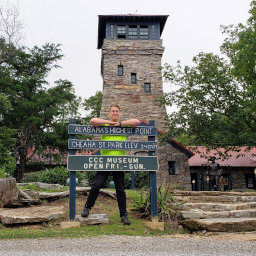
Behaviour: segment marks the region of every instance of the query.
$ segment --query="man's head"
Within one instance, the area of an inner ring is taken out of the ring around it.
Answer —
[[[112,104],[110,107],[109,116],[111,121],[117,122],[119,120],[120,112],[120,106],[116,104]]]

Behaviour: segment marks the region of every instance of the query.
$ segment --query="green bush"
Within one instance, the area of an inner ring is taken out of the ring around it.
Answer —
[[[148,187],[149,177],[148,179],[149,175],[148,172],[135,172],[135,188],[141,189],[146,188]],[[85,175],[85,178],[88,182],[89,186],[92,186],[96,173],[96,171],[92,171],[88,172],[85,172],[84,177]],[[131,172],[126,172],[125,175],[125,187],[126,189],[130,189],[131,187]],[[105,188],[109,186],[110,181],[114,179],[112,177],[110,174],[104,185]]]
[[[52,184],[57,184],[66,185],[66,181],[69,176],[69,171],[64,167],[58,167],[51,169],[47,169],[43,171],[42,172],[40,177],[41,181],[42,182]]]
[[[46,169],[45,163],[43,162],[28,162],[27,164],[27,168],[30,173],[30,171],[33,172],[41,171],[45,169]]]
[[[26,183],[33,182],[41,182],[41,172],[32,172],[30,173],[25,173],[24,177],[22,181],[22,182]]]
[[[158,214],[159,220],[165,222],[167,226],[171,229],[178,229],[179,224],[182,219],[181,208],[182,210],[182,202],[174,196],[173,188],[169,185],[164,183],[158,188],[157,192]],[[136,211],[138,216],[144,218],[150,218],[150,194],[148,190],[144,191],[142,190],[139,198],[131,198],[134,208],[132,210]]]
[[[89,186],[92,186],[96,173],[96,171],[87,171],[89,172],[85,172],[85,177],[88,182]],[[109,176],[105,182],[104,184],[104,188],[110,187],[109,186],[109,184],[112,179],[112,177],[110,174]]]
[[[6,178],[7,175],[6,174],[4,170],[5,169],[0,168],[0,178]]]
[[[40,172],[33,172],[25,175],[23,182],[41,182],[51,184],[55,184],[66,185],[67,178],[69,178],[69,171],[64,167],[54,167],[56,168],[48,169],[44,170]],[[76,172],[76,175],[78,179],[78,185],[82,183],[81,182],[82,176],[80,172]]]
[[[135,188],[142,189],[148,188],[149,187],[148,183],[149,185],[149,172],[135,172]]]

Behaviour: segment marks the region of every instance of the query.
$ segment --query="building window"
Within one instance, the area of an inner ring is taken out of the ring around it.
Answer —
[[[148,26],[146,25],[141,25],[140,28],[140,39],[148,39],[148,34],[149,36],[148,30]]]
[[[112,23],[110,26],[110,38],[113,39],[114,37],[114,26]]]
[[[120,38],[123,39],[121,38],[125,39],[126,37],[126,26],[124,25],[118,25],[117,28],[117,38]]]
[[[147,93],[151,93],[151,84],[149,83],[144,83],[144,91]]]
[[[118,65],[118,76],[123,76],[123,65]]]
[[[152,35],[152,39],[156,39],[156,26],[154,25],[152,25],[152,31],[151,29]]]
[[[128,38],[131,39],[137,39],[137,25],[129,25],[128,30]]]
[[[255,181],[256,183],[255,179],[254,174],[245,174],[246,188],[251,189],[255,189],[256,186]]]
[[[137,82],[136,73],[131,73],[131,82],[132,84],[136,84]]]
[[[175,167],[175,161],[168,161],[168,165],[169,169],[168,171],[169,175],[175,175],[176,172]]]

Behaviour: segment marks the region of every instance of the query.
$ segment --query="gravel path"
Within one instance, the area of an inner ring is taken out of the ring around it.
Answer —
[[[188,238],[158,237],[142,237],[120,236],[101,236],[103,237],[92,238],[70,239],[30,239],[0,240],[0,255],[7,256],[57,256],[108,256],[112,255],[125,256],[165,256],[169,255],[180,256],[186,255],[195,256],[207,255],[214,256],[218,255],[225,256],[238,256],[256,255],[256,241],[237,241],[221,240],[209,238]]]

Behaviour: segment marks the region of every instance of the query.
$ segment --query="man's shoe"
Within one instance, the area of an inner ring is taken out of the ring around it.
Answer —
[[[131,223],[128,218],[127,214],[126,214],[122,216],[121,217],[121,222],[125,225],[130,225]]]
[[[89,215],[90,209],[88,208],[84,208],[84,209],[81,214],[81,216],[87,218]]]

